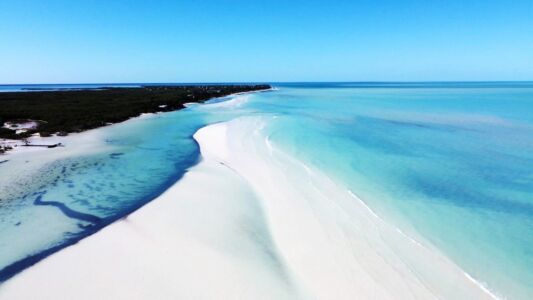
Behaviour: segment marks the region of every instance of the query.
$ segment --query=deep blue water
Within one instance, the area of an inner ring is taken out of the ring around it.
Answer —
[[[376,211],[405,231],[422,237],[436,246],[466,271],[498,294],[518,299],[533,298],[533,188],[533,83],[521,82],[431,83],[369,83],[300,83],[276,84],[278,91],[254,94],[243,106],[210,108],[202,105],[101,129],[102,139],[109,149],[50,163],[28,184],[13,190],[0,186],[0,281],[5,279],[43,257],[92,233],[150,201],[179,179],[198,159],[198,148],[191,135],[200,127],[244,115],[277,115],[268,125],[272,141],[289,153],[322,170],[328,175],[352,190]],[[0,168],[9,168],[9,162],[0,164]]]

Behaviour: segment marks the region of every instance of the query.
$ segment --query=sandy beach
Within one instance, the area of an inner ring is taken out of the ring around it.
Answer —
[[[0,286],[0,299],[321,299],[493,299],[492,295],[437,250],[426,242],[410,238],[375,214],[351,191],[333,182],[323,174],[278,150],[262,132],[266,119],[259,117],[242,117],[229,122],[210,125],[199,130],[194,136],[200,145],[202,161],[161,196],[134,213],[74,245],[54,254],[9,280]]]

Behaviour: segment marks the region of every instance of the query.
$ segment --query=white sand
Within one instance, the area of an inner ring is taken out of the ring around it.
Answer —
[[[38,175],[44,166],[55,161],[69,158],[91,153],[108,150],[110,146],[105,144],[101,130],[91,130],[82,133],[61,137],[57,136],[45,137],[34,136],[29,138],[30,144],[44,144],[48,145],[62,143],[64,147],[49,148],[43,147],[28,147],[20,146],[21,141],[14,141],[9,145],[18,144],[18,146],[0,156],[0,161],[8,161],[0,165],[0,198],[4,199],[8,198],[10,194],[16,194],[18,190],[24,190],[27,185],[34,183],[33,177]],[[9,140],[2,140],[0,144],[9,143]]]
[[[204,160],[161,196],[127,218],[109,226],[98,233],[46,259],[0,286],[0,299],[320,299],[491,299],[491,295],[466,276],[461,269],[426,243],[413,240],[378,217],[351,192],[335,184],[321,173],[306,166],[274,148],[262,131],[264,119],[256,118],[242,118],[202,128],[195,136],[199,143]]]
[[[48,137],[40,137],[37,133],[27,139],[30,144],[35,145],[52,145],[60,143],[63,145],[55,148],[39,147],[31,147],[21,146],[25,143],[20,140],[16,140],[0,139],[0,146],[8,145],[14,148],[0,155],[0,162],[9,161],[0,165],[0,198],[5,197],[12,192],[11,190],[19,188],[24,188],[28,181],[32,181],[32,176],[39,174],[44,166],[55,161],[84,155],[95,154],[111,150],[114,146],[106,143],[105,140],[109,135],[107,132],[115,126],[122,126],[141,121],[147,118],[152,118],[157,116],[157,114],[149,113],[145,113],[121,123],[113,124],[100,128],[93,129],[79,133],[72,133],[67,136],[59,136],[55,135]]]

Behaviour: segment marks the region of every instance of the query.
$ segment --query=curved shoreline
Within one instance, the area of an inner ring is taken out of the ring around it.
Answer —
[[[275,90],[278,88],[273,87],[265,89],[234,93],[220,97],[215,97],[204,101],[196,102],[190,102],[184,103],[182,107],[178,109],[169,111],[151,112],[145,112],[127,119],[123,121],[115,123],[109,123],[105,125],[80,132],[69,133],[67,136],[60,136],[56,134],[46,137],[41,137],[37,133],[31,136],[26,139],[31,146],[34,143],[49,145],[59,145],[63,146],[73,137],[100,129],[118,125],[130,121],[161,113],[169,113],[185,109],[192,105],[205,104],[209,104],[210,101],[217,99],[223,99],[227,98],[230,99],[237,96],[242,95],[266,92]],[[0,138],[0,146],[4,147],[8,146],[12,148],[4,153],[0,153],[0,158],[6,158],[6,160],[0,160],[0,163],[8,162],[10,155],[22,152],[30,152],[46,150],[49,148],[43,147],[25,147],[26,143],[22,140],[6,139]]]
[[[150,202],[156,199],[170,187],[182,178],[185,173],[199,161],[199,151],[197,151],[194,157],[190,157],[180,171],[175,173],[166,180],[160,183],[160,188],[156,189],[150,193],[142,197],[133,205],[122,210],[121,212],[109,217],[100,218],[95,216],[84,214],[86,221],[92,220],[91,224],[83,227],[83,231],[72,235],[56,245],[25,257],[6,266],[0,270],[0,286],[11,278],[33,266],[49,256],[78,243],[84,239],[93,235],[113,223],[128,216]],[[66,217],[77,219],[81,219],[77,215],[66,210],[63,204],[59,202],[49,201],[45,202],[41,201],[42,194],[38,194],[33,202],[34,205],[49,205],[58,208]],[[81,133],[78,135],[89,135],[91,134]],[[99,129],[93,129],[96,133]],[[17,153],[17,155],[23,155],[23,153]],[[71,154],[66,153],[67,157]],[[132,119],[126,121],[134,120]]]
[[[11,278],[49,256],[59,251],[75,244],[117,221],[124,218],[158,197],[184,176],[188,169],[196,165],[201,158],[198,144],[191,134],[190,138],[196,145],[196,153],[184,162],[177,172],[167,179],[159,184],[159,188],[142,197],[133,205],[123,209],[113,216],[100,218],[92,215],[82,214],[82,218],[89,223],[83,226],[83,231],[73,234],[57,244],[12,262],[0,269],[0,285]],[[144,118],[155,114],[143,114],[133,117],[123,122],[112,124],[63,137],[56,136],[52,137],[34,137],[39,143],[54,142],[61,142],[65,147],[50,149],[23,149],[19,147],[7,153],[6,157],[10,167],[15,169],[21,168],[20,172],[33,172],[45,164],[56,160],[63,159],[85,153],[103,150],[107,145],[102,144],[98,137],[101,129],[116,126]],[[41,202],[42,195],[36,194],[33,205],[48,205],[58,208],[66,217],[77,219],[78,213],[71,211],[60,202]],[[223,102],[237,98],[241,95],[270,91],[274,88],[236,93],[222,97],[229,99]],[[27,153],[33,155],[30,164],[26,157]],[[95,146],[100,150],[94,150]],[[16,167],[11,164],[15,163]]]
[[[202,160],[161,196],[126,218],[111,225],[74,246],[57,253],[0,286],[0,299],[15,299],[33,295],[26,286],[47,286],[46,290],[34,289],[52,298],[59,295],[91,298],[107,292],[114,299],[177,296],[202,298],[247,296],[257,298],[296,299],[300,298],[343,299],[380,297],[385,298],[428,298],[481,299],[494,297],[466,278],[459,268],[438,253],[421,250],[378,217],[367,210],[364,204],[353,200],[353,196],[322,175],[274,148],[261,133],[264,124],[260,118],[243,117],[232,121],[203,127],[194,136],[200,146]],[[83,278],[94,278],[96,289],[84,284]],[[102,271],[100,264],[111,269]]]

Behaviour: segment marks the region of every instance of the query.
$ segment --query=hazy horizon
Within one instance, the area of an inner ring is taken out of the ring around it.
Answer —
[[[398,84],[403,84],[418,83],[422,84],[441,83],[451,83],[449,84],[458,83],[533,83],[533,80],[461,80],[463,81],[455,80],[443,80],[441,81],[437,80],[431,81],[426,81],[253,81],[215,82],[148,82],[150,81],[144,82],[61,82],[39,83],[7,83],[9,84],[0,83],[0,86],[19,86],[42,85],[140,85],[144,84],[155,85],[185,85],[190,84],[194,85],[199,84],[265,84],[300,84],[335,83],[380,84],[385,84],[389,83]]]

